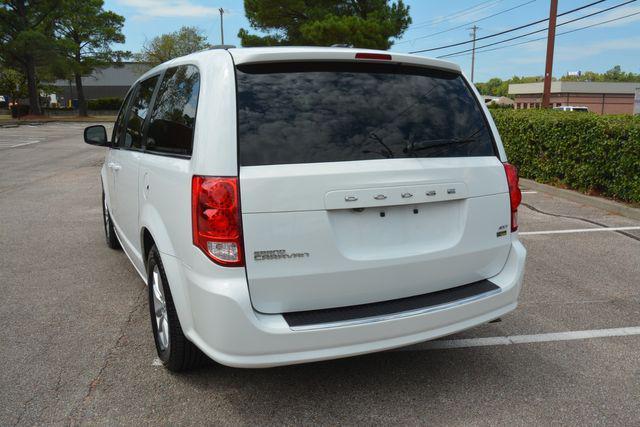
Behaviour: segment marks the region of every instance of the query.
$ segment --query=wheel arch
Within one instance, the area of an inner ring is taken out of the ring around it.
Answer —
[[[139,239],[140,247],[143,248],[143,253],[146,262],[146,257],[151,246],[145,249],[145,237],[147,242],[152,241],[161,253],[176,257],[175,248],[162,218],[156,208],[147,203],[142,206],[139,222],[140,226],[140,232]]]
[[[142,245],[141,245],[143,253],[143,258],[145,269],[147,266],[148,256],[151,249],[155,244],[155,241],[150,231],[145,226],[141,230],[142,237],[141,238]]]
[[[190,301],[188,295],[188,290],[184,285],[185,281],[183,275],[181,261],[175,255],[165,228],[162,224],[145,222],[141,220],[140,239],[146,275],[148,272],[148,257],[152,247],[156,246],[158,252],[162,262],[178,317],[184,332],[187,337],[193,329],[193,318],[191,312]]]
[[[103,165],[100,172],[101,186],[102,192],[103,192],[105,196],[105,200],[107,201],[107,206],[111,206],[110,194],[109,187],[107,184],[108,180],[108,177],[105,164],[103,164]]]

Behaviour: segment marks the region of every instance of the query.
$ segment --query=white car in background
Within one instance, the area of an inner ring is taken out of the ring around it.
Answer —
[[[102,125],[85,129],[85,142],[109,147],[102,171],[104,221],[107,243],[112,249],[121,246],[149,288],[150,317],[158,355],[167,368],[176,371],[191,368],[207,356],[222,364],[238,367],[266,367],[336,358],[390,349],[444,336],[499,318],[515,308],[522,281],[526,251],[518,239],[517,209],[521,199],[516,169],[508,163],[501,140],[481,97],[455,64],[413,55],[359,49],[287,47],[283,48],[213,49],[168,61],[144,74],[128,92],[109,141]]]
[[[554,107],[553,110],[566,111],[586,112],[590,111],[589,110],[588,107],[584,106],[557,106],[559,107]]]

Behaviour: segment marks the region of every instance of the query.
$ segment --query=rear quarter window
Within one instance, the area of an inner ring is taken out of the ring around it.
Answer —
[[[244,166],[421,157],[445,157],[496,156],[494,142],[486,120],[477,100],[462,77],[455,73],[395,64],[345,63],[274,63],[242,65],[237,67],[238,115],[238,131],[240,163]]]
[[[162,80],[150,119],[145,148],[149,151],[154,152],[188,156],[192,155],[192,148],[200,84],[200,77],[197,67],[190,65],[184,65],[167,69]]]

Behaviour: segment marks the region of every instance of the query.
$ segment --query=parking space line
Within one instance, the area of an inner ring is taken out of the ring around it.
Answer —
[[[640,335],[640,326],[636,327],[628,327],[608,329],[603,329],[536,334],[530,335],[519,335],[463,339],[431,341],[421,345],[419,350],[449,349],[505,345],[550,342],[579,340],[608,337],[612,337],[633,336]],[[415,351],[416,349],[406,348],[398,351]]]
[[[557,234],[580,233],[589,232],[612,231],[621,231],[636,230],[640,230],[640,226],[627,226],[623,227],[608,227],[594,228],[578,229],[556,230],[541,231],[523,232],[518,233],[520,236],[535,235]]]
[[[36,141],[32,141],[18,144],[7,147],[10,148],[14,148],[29,145],[41,142],[43,141],[37,140]]]
[[[538,192],[536,191],[521,191],[522,194],[538,194]]]

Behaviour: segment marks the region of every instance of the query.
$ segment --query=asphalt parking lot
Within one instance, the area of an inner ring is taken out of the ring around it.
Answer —
[[[0,286],[0,425],[67,424],[425,424],[450,425],[601,424],[640,425],[640,230],[587,231],[599,227],[640,227],[640,222],[541,193],[525,192],[519,225],[528,256],[524,287],[518,309],[497,323],[487,324],[441,340],[382,353],[327,362],[261,370],[239,370],[212,364],[190,374],[174,375],[157,365],[149,322],[145,287],[124,254],[105,247],[101,218],[99,170],[105,151],[82,143],[83,124],[53,124],[0,129]]]

